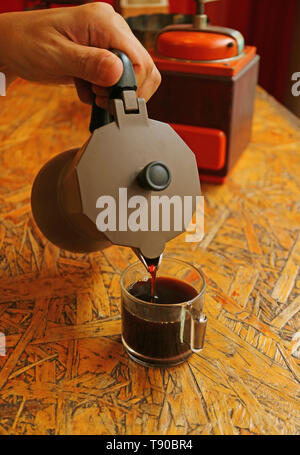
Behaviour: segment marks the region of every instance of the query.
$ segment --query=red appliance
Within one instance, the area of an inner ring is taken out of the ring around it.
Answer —
[[[162,75],[162,85],[148,103],[148,109],[150,117],[169,123],[195,153],[197,160],[200,176],[203,180],[222,183],[250,141],[255,93],[258,73],[259,59],[254,46],[245,46],[243,37],[237,30],[210,25],[204,12],[205,2],[214,0],[197,0],[197,13],[193,17],[193,23],[171,25],[161,29],[156,38],[155,48],[151,52],[153,58]]]

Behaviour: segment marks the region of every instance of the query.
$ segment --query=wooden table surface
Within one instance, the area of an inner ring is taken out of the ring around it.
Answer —
[[[114,246],[102,252],[79,255],[60,250],[47,241],[34,225],[30,207],[31,184],[40,167],[55,154],[82,144],[88,136],[89,108],[78,101],[72,87],[49,87],[17,81],[0,100],[0,329],[6,336],[6,356],[0,356],[0,434],[148,434],[194,434],[300,434],[300,278],[298,274],[300,259],[300,131],[298,122],[262,90],[258,88],[252,142],[243,155],[227,183],[221,186],[202,184],[205,197],[206,235],[200,244],[186,244],[182,235],[168,244],[166,252],[201,267],[208,280],[205,309],[208,319],[206,343],[202,354],[194,354],[186,364],[167,369],[146,368],[130,361],[120,341],[120,272],[130,263],[136,260],[130,249]]]

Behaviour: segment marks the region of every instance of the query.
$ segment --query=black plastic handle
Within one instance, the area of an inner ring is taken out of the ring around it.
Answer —
[[[123,64],[123,73],[119,81],[115,85],[110,88],[110,99],[121,98],[122,92],[125,90],[137,90],[137,84],[135,75],[133,67],[131,62],[127,55],[123,51],[115,50],[109,50],[120,58]],[[112,121],[111,117],[108,111],[104,110],[95,104],[95,95],[94,98],[92,108],[90,124],[89,129],[92,134],[96,129],[109,123]]]

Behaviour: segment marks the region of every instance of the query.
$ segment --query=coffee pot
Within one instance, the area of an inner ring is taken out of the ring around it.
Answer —
[[[188,196],[192,198],[192,210],[189,219],[196,208],[196,196],[200,196],[200,183],[195,155],[174,130],[166,123],[149,119],[145,100],[136,97],[137,86],[134,71],[129,58],[123,53],[117,50],[112,50],[121,59],[124,68],[122,76],[117,84],[110,89],[109,106],[107,112],[93,103],[90,126],[91,135],[85,144],[79,149],[74,149],[58,154],[44,165],[37,175],[33,184],[31,197],[32,211],[35,222],[46,238],[59,247],[73,252],[86,253],[103,249],[113,244],[131,247],[138,256],[151,259],[161,257],[166,243],[170,240],[186,230],[187,214],[182,210],[178,210],[173,222],[169,223],[156,219],[164,204],[170,209],[170,214],[175,213],[175,202]],[[152,204],[154,199],[156,208],[161,207],[155,213]]]

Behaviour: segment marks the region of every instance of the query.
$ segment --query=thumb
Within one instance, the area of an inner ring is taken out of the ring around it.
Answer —
[[[111,86],[117,83],[121,77],[123,72],[123,65],[121,60],[113,53],[107,50],[94,47],[85,46],[71,42],[70,43],[70,49],[68,53],[69,58],[64,57],[64,68],[67,66],[71,76],[85,80],[93,84],[105,87]]]

